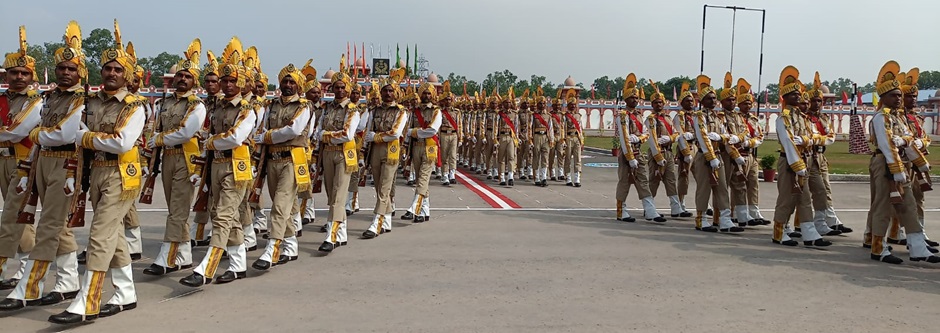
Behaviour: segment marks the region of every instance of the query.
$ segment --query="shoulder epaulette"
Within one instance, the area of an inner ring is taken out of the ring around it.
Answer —
[[[124,101],[125,104],[132,104],[140,101],[138,97],[132,94],[129,94],[125,96]]]
[[[299,98],[299,102],[302,104],[308,104],[309,102],[310,101],[304,98]]]

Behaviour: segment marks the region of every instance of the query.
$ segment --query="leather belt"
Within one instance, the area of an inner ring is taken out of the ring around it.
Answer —
[[[65,144],[67,145],[55,146],[42,146],[41,149],[43,151],[50,151],[59,152],[69,151],[73,151],[77,150],[75,144]]]
[[[324,147],[324,151],[342,151],[343,149],[343,145],[325,145]]]
[[[578,135],[578,132],[576,131],[572,132],[567,132],[567,135],[575,136]]]
[[[118,159],[118,155],[116,154],[99,151],[96,151],[94,155],[94,160],[97,161],[117,161]]]
[[[232,151],[230,150],[215,150],[217,151],[213,151],[213,157],[216,159],[228,158],[232,158]]]
[[[533,134],[544,135],[548,133],[547,131],[534,131]]]
[[[292,158],[292,155],[290,151],[276,151],[278,152],[273,151],[269,151],[268,154],[268,158],[276,160],[283,159],[287,159]]]
[[[509,135],[513,133],[510,131],[501,131],[500,130],[499,135]]]
[[[813,150],[817,153],[825,153],[827,147],[825,146],[815,146]]]
[[[440,132],[444,134],[455,134],[458,132],[455,130],[441,130]]]

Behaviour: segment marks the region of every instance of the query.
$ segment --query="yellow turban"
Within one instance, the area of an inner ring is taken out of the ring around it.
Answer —
[[[19,50],[16,52],[6,54],[4,65],[5,70],[15,67],[23,67],[29,69],[33,74],[34,81],[39,80],[35,68],[36,60],[27,54],[27,47],[25,26],[19,26]]]
[[[80,27],[76,21],[70,21],[63,37],[65,45],[54,52],[54,60],[56,64],[66,62],[70,62],[77,65],[80,78],[87,78],[87,70],[85,62],[85,56],[82,49],[82,37]]]

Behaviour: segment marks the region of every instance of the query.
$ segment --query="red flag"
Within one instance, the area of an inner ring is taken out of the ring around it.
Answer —
[[[848,103],[848,96],[846,92],[844,91],[842,91],[842,103],[843,105],[847,105]]]
[[[765,90],[765,97],[764,102],[765,104],[769,103],[769,91],[767,90]]]
[[[592,84],[591,89],[591,99],[595,99],[595,86],[596,85]]]
[[[863,93],[859,92],[857,94],[857,105],[863,105],[862,98],[862,94]]]
[[[467,82],[464,82],[463,85],[463,95],[467,96]]]
[[[352,64],[354,78],[358,78],[358,68],[356,64],[358,58],[357,51],[357,46],[353,44],[353,57],[348,59],[352,60],[351,66]]]
[[[152,73],[151,71],[147,71],[145,78],[145,81],[143,86],[148,87],[150,86],[150,81]]]
[[[677,93],[676,88],[677,87],[673,86],[673,99],[674,101],[678,101]]]
[[[352,60],[352,58],[350,56],[350,46],[348,41],[347,43],[347,48],[346,59]],[[352,64],[347,64],[347,66],[351,65]]]
[[[364,42],[362,42],[361,45],[361,52],[362,68],[360,69],[360,73],[364,76],[368,75],[367,74],[365,70],[366,68],[366,58],[365,53]]]

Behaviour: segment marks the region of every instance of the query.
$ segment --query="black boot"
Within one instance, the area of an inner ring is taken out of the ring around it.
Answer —
[[[510,187],[514,186],[514,181],[513,179],[509,179],[508,182],[508,186],[510,186]]]
[[[178,281],[182,284],[191,287],[199,287],[205,284],[211,283],[212,279],[204,276],[195,272],[190,275]]]
[[[804,241],[804,245],[807,246],[811,246],[824,247],[832,245],[832,242],[821,238],[814,241]]]
[[[216,284],[223,284],[247,277],[247,272],[239,272],[227,271],[222,275],[216,279]]]
[[[58,292],[51,292],[40,299],[41,305],[50,305],[57,304],[63,301],[70,299],[74,299],[77,295],[79,291],[73,291],[71,292],[62,293]]]
[[[97,319],[98,315],[86,315],[74,314],[67,311],[63,311],[63,312],[49,317],[47,321],[58,324],[74,324]]]
[[[879,255],[874,254],[870,254],[870,258],[873,260],[887,263],[892,264],[899,264],[903,263],[903,260],[895,256],[889,254],[889,255],[882,257]]]
[[[773,240],[774,245],[775,244],[779,244],[787,246],[797,246],[798,244],[798,242],[791,239],[791,240],[782,241]]]
[[[413,222],[416,223],[420,223],[425,222],[425,217],[423,216],[416,216],[413,218]]]
[[[270,269],[272,265],[273,264],[269,261],[258,259],[252,264],[252,268],[256,269],[257,270],[262,270],[262,271]]]
[[[106,304],[102,306],[99,313],[99,317],[106,317],[115,315],[123,311],[128,311],[136,308],[137,303],[135,302],[126,305]]]
[[[302,225],[307,225],[313,222],[313,220],[309,218],[303,218],[302,221]]]
[[[406,213],[401,216],[401,219],[404,220],[413,220],[415,217],[416,216],[412,213],[408,211],[406,211]]]
[[[162,266],[155,264],[151,264],[149,267],[144,269],[143,273],[147,275],[160,276],[177,271],[180,267],[175,267],[171,268]]]
[[[87,252],[85,251],[83,251],[77,255],[77,260],[78,264],[80,264],[84,265],[86,263],[87,259]]]
[[[318,249],[319,250],[317,251],[331,253],[335,248],[337,246],[332,243],[324,241]]]
[[[363,231],[362,238],[367,239],[371,239],[377,237],[377,235],[376,233],[369,230],[368,230],[364,232]]]

